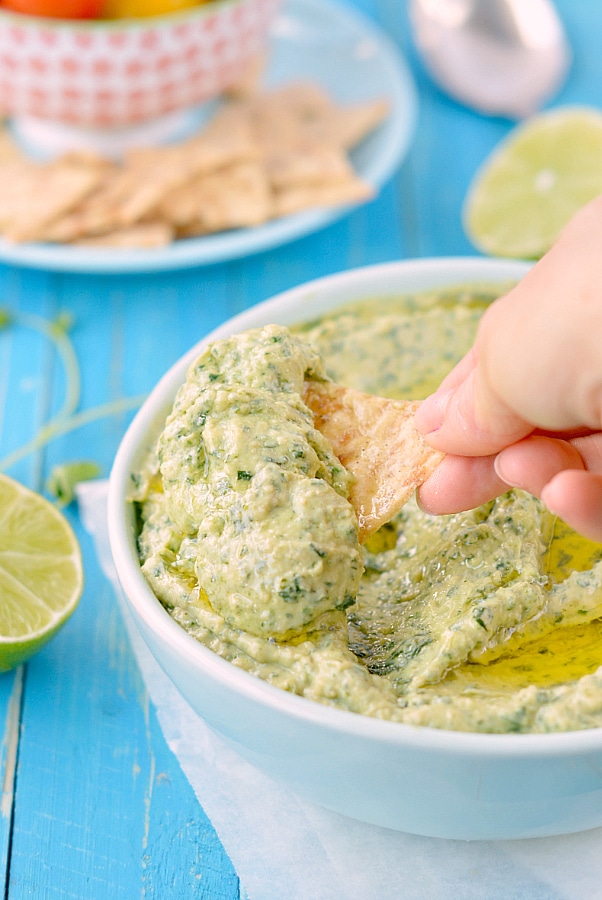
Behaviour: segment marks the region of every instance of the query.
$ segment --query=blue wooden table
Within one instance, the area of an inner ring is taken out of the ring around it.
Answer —
[[[237,874],[162,735],[132,655],[115,598],[99,567],[92,544],[73,507],[66,510],[82,543],[87,584],[79,608],[60,634],[28,664],[0,677],[1,769],[0,861],[1,895],[9,900],[25,897],[130,900],[140,897],[235,900],[242,894]],[[443,96],[422,71],[411,46],[404,4],[396,0],[355,0],[355,5],[387,31],[408,61],[418,86],[420,113],[411,153],[377,199],[329,228],[283,247],[242,260],[173,273],[98,276],[54,273],[0,265],[0,307],[50,321],[65,310],[74,318],[71,335],[82,369],[81,409],[147,392],[161,375],[190,345],[222,320],[278,292],[315,277],[358,266],[414,256],[467,255],[474,253],[462,230],[460,213],[467,186],[478,164],[512,125],[508,121],[481,117]],[[66,385],[55,351],[36,330],[18,322],[0,333],[0,459],[28,440],[60,406]],[[48,474],[58,462],[93,457],[106,475],[129,417],[124,413],[92,423],[60,438],[11,467],[8,474],[41,491]],[[570,103],[600,105],[602,22],[596,0],[557,2],[573,47],[574,61],[568,81],[552,105]]]

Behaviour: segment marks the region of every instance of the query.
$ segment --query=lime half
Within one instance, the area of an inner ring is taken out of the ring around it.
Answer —
[[[0,671],[7,671],[32,656],[53,636],[69,617],[78,603],[83,587],[83,573],[80,548],[71,527],[63,515],[44,498],[4,475],[0,475]]]
[[[602,113],[594,109],[579,107],[562,107],[534,117],[513,130],[486,160],[475,176],[468,192],[463,212],[464,226],[469,239],[481,250],[492,255],[531,259],[537,259],[548,250],[564,226],[578,209],[602,193]]]

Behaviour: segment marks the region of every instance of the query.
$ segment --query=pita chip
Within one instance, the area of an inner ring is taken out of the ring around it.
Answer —
[[[271,155],[266,159],[265,167],[272,188],[278,190],[342,182],[357,177],[345,153],[336,147],[324,146],[308,141],[296,148]]]
[[[264,52],[260,52],[253,55],[248,61],[239,77],[227,87],[224,93],[227,98],[238,99],[245,99],[253,96],[259,92],[266,65],[266,58]]]
[[[18,160],[23,158],[23,155],[6,127],[0,122],[0,167],[10,162]]]
[[[188,139],[182,146],[183,166],[187,177],[210,173],[236,163],[254,161],[260,158],[259,146],[253,132],[244,103],[230,102],[223,105],[202,131]]]
[[[172,195],[161,208],[162,215],[179,228],[191,228],[189,234],[200,228],[203,234],[261,224],[269,218],[271,211],[271,198],[267,178],[263,167],[256,163],[241,163],[200,178],[194,183],[187,185],[186,189]]]
[[[149,222],[135,225],[97,236],[79,239],[73,242],[80,246],[119,249],[154,249],[164,247],[173,241],[173,228],[165,222]]]
[[[324,144],[338,146],[348,150],[357,145],[386,118],[389,112],[389,105],[386,100],[379,99],[361,104],[335,107],[325,115],[319,116],[307,125],[307,131],[314,139]]]
[[[257,143],[265,155],[280,154],[285,150],[295,149],[310,137],[307,131],[308,124],[325,120],[335,106],[326,93],[317,85],[299,82],[289,84],[275,90],[261,93],[239,105],[241,114],[246,115]]]
[[[3,197],[1,217],[4,235],[8,240],[16,242],[39,240],[50,223],[72,209],[95,189],[102,177],[102,167],[83,159],[65,157],[47,165],[25,165],[17,163],[15,171],[7,179],[7,187]]]
[[[306,209],[363,203],[373,198],[375,194],[374,187],[353,175],[345,179],[333,182],[294,186],[288,187],[274,192],[272,216],[276,217],[290,215]]]
[[[306,382],[303,400],[313,413],[315,427],[331,442],[334,451],[346,469],[354,475],[356,480],[349,498],[357,514],[360,528],[360,541],[364,541],[397,513],[410,498],[418,486],[426,480],[443,458],[443,454],[430,447],[414,427],[413,420],[419,401],[396,401],[364,393],[333,383]]]
[[[157,205],[166,194],[184,182],[189,175],[188,164],[183,157],[182,145],[165,147],[147,147],[130,151],[126,156],[123,164],[115,173],[112,179],[106,183],[104,190],[95,197],[91,208],[96,207],[100,213],[104,210],[109,221],[112,214],[116,219],[110,224],[123,227],[132,225],[138,222]]]

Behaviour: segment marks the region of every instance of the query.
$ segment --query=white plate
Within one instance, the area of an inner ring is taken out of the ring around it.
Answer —
[[[383,97],[390,99],[391,112],[387,120],[353,151],[352,160],[358,174],[375,187],[380,188],[394,172],[407,151],[415,126],[417,103],[413,79],[395,47],[385,34],[363,15],[331,0],[289,0],[272,27],[272,43],[266,83],[271,86],[294,80],[312,80],[324,86],[336,100],[348,103]],[[203,265],[250,255],[285,243],[322,228],[349,213],[353,206],[307,211],[269,222],[261,226],[179,241],[159,250],[108,250],[44,244],[11,244],[0,239],[0,261],[55,271],[98,273],[119,273],[160,271]]]

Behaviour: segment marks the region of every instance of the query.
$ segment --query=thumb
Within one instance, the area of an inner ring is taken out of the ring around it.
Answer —
[[[446,378],[437,392],[423,403],[416,415],[416,425],[432,446],[450,454],[476,456],[490,455],[537,429],[560,433],[579,429],[602,430],[602,362],[599,337],[602,331],[602,197],[582,209],[570,222],[549,252],[536,263],[513,289],[490,306],[481,319],[473,349]]]

